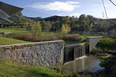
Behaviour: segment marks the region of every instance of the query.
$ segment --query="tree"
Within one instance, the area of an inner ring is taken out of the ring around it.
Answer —
[[[28,26],[28,21],[26,21],[25,25]]]
[[[90,28],[90,29],[94,27],[93,23],[91,23]]]
[[[25,23],[25,27],[27,31],[28,29],[28,27],[29,25],[27,20]]]
[[[40,35],[41,31],[41,27],[40,22],[35,23],[37,24],[37,31]]]
[[[61,23],[64,24],[68,24],[70,21],[68,17],[64,17],[61,19]]]
[[[47,31],[47,32],[50,31],[51,27],[51,23],[48,21],[41,21],[40,23],[42,27],[42,30]]]
[[[96,27],[97,31],[104,32],[108,32],[108,30],[110,26],[108,22],[99,22],[97,25],[97,29]]]
[[[74,32],[78,30],[79,30],[80,26],[79,24],[79,20],[80,19],[76,18],[72,20],[71,21],[70,23],[71,31],[75,31]]]
[[[32,32],[34,33],[34,37],[36,34],[41,34],[41,27],[40,22],[34,22],[32,28]]]
[[[62,24],[62,29],[61,27],[62,33],[66,33],[70,32],[71,29],[68,24]]]
[[[51,23],[49,21],[45,23],[47,24],[46,29],[47,32],[50,31],[51,27]]]
[[[79,20],[79,24],[82,28],[82,30],[85,30],[85,16],[86,18],[85,14],[81,14],[83,15],[80,15]]]

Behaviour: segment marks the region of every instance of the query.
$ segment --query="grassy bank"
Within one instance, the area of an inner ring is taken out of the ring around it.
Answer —
[[[71,74],[67,73],[64,71],[63,71],[61,67],[50,67],[38,66],[30,64],[25,63],[25,64],[20,62],[14,61],[12,61],[8,59],[0,59],[0,77],[94,77],[92,76],[97,77],[116,77],[116,75],[114,74],[102,72],[103,73],[99,72],[95,73],[84,71],[86,72],[80,73],[75,73]],[[105,59],[106,61],[106,58]]]
[[[23,33],[28,32],[28,31],[21,29],[15,29],[11,28],[13,29],[7,28],[0,28],[0,33],[4,32],[8,32],[17,33]]]
[[[8,38],[4,37],[0,37],[0,45],[4,45],[13,44],[25,43],[29,43],[29,41],[18,40],[16,39]]]
[[[100,66],[105,68],[105,71],[104,76],[106,74],[107,77],[116,77],[116,70],[115,72],[116,66],[116,55],[112,55],[108,56],[101,56],[101,61]]]
[[[59,68],[55,67],[57,68],[52,68],[48,67],[50,68],[42,66],[38,66],[30,64],[26,64],[15,61],[11,61],[8,59],[0,59],[0,77],[94,77],[92,76],[96,74],[92,73],[85,73],[79,74],[75,73],[73,74],[69,74],[64,71],[58,71],[61,70],[59,66]],[[101,75],[100,77],[102,77]]]
[[[68,75],[66,74],[64,74],[60,73],[53,69],[41,66],[37,66],[26,64],[22,64],[19,62],[11,61],[7,59],[0,59],[0,77],[64,77]]]

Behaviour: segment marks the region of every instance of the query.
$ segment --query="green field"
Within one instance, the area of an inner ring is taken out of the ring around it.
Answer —
[[[4,32],[8,32],[17,33],[22,33],[29,32],[22,29],[12,29],[4,28],[0,28],[0,33]]]
[[[29,43],[29,41],[18,40],[16,39],[8,38],[4,37],[0,37],[0,45],[4,45],[13,44],[25,43]]]

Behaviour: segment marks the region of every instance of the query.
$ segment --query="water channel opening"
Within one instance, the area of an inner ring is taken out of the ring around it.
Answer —
[[[63,49],[67,52],[64,52],[64,63],[71,61],[75,60],[74,59],[74,47],[66,47]]]

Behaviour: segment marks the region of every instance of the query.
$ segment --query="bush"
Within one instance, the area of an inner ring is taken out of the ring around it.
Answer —
[[[77,35],[73,35],[63,34],[60,38],[65,41],[81,41],[81,40],[80,36]]]
[[[79,37],[81,36],[76,35],[64,34],[62,36],[58,34],[54,35],[46,35],[36,34],[36,35],[32,33],[28,33],[18,34],[12,33],[14,34],[10,34],[5,37],[8,37],[18,39],[28,41],[38,42],[43,41],[47,41],[58,40],[71,41],[80,41],[83,39]]]
[[[47,36],[43,35],[37,34],[36,35],[32,33],[26,33],[22,34],[16,34],[8,35],[7,37],[18,39],[28,41],[38,42],[42,41],[46,41],[59,40],[59,37],[55,35],[45,35]]]
[[[97,47],[102,49],[102,50],[107,52],[110,51],[116,51],[116,39],[110,38],[105,38],[101,39],[99,43],[96,45]]]
[[[103,50],[96,48],[92,49],[91,52],[92,54],[101,53],[103,52]]]

